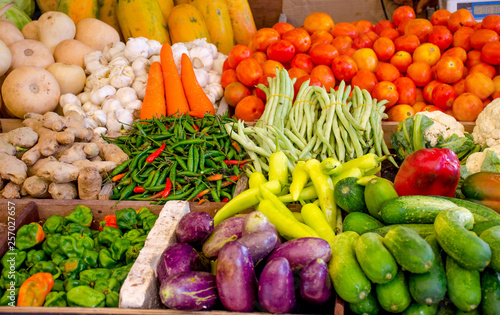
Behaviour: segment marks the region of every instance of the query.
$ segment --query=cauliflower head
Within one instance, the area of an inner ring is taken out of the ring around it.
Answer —
[[[485,144],[489,147],[500,145],[500,99],[494,99],[491,103],[487,105],[479,115],[476,120],[476,125],[473,130],[472,134],[475,142],[481,144]]]
[[[483,152],[477,152],[470,155],[467,159],[466,164],[466,168],[469,173],[474,174],[472,173],[477,173],[481,171],[481,168],[486,156],[487,151],[491,151],[495,152],[496,155],[500,157],[500,144],[485,149]]]
[[[431,119],[434,123],[428,128],[424,132],[424,137],[426,141],[429,141],[432,147],[436,146],[440,135],[446,140],[454,134],[457,134],[458,137],[464,137],[465,130],[463,125],[456,120],[455,118],[440,111],[436,111],[432,112],[418,112],[417,115],[424,115]]]

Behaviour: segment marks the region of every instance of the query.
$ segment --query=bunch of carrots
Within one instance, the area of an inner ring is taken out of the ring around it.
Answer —
[[[179,74],[174,61],[171,46],[166,42],[162,47],[160,54],[160,59],[161,63],[155,62],[150,66],[147,85],[142,107],[140,114],[140,119],[150,119],[154,117],[188,115],[198,117],[202,117],[206,114],[213,115],[215,110],[213,105],[197,81],[190,58],[185,54],[182,55],[181,64],[181,76]]]

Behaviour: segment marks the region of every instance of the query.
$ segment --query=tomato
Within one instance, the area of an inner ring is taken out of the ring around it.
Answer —
[[[432,103],[432,95],[434,88],[440,84],[442,84],[441,82],[436,80],[433,80],[423,87],[423,96],[424,100],[428,103]]]
[[[279,34],[282,35],[288,31],[295,29],[295,28],[292,24],[284,22],[277,22],[272,28],[278,31]]]
[[[476,23],[473,16],[471,12],[466,9],[459,9],[451,14],[449,17],[448,22],[448,27],[452,33],[457,32],[459,28],[464,26],[467,27],[471,27]]]
[[[369,32],[373,30],[374,26],[370,21],[364,20],[360,20],[353,23],[355,25],[359,32],[359,34],[364,34]]]
[[[495,89],[493,80],[488,77],[484,74],[478,72],[474,72],[469,74],[465,79],[465,92],[472,93],[482,100],[487,98],[494,93]]]
[[[439,9],[432,14],[430,20],[432,25],[437,26],[439,25],[448,26],[448,20],[451,15],[451,12],[445,9]]]
[[[231,69],[235,70],[229,66],[228,58],[227,57],[223,63],[223,72],[227,70]]]
[[[401,73],[406,73],[409,66],[413,61],[412,57],[408,52],[404,51],[399,51],[392,56],[390,60],[390,63],[394,65]]]
[[[256,96],[251,95],[242,99],[236,106],[234,116],[236,119],[240,119],[244,121],[251,121],[259,119],[262,115],[264,111],[265,107],[263,100]]]
[[[456,97],[456,93],[452,86],[447,84],[439,84],[433,89],[432,94],[432,102],[434,105],[439,107],[444,110],[451,108]]]
[[[489,64],[482,62],[479,63],[473,66],[469,69],[469,74],[476,72],[479,72],[484,74],[490,78],[491,79],[493,79],[495,77],[496,73],[496,68],[493,66]]]
[[[444,111],[440,108],[436,106],[432,105],[428,105],[424,106],[421,110],[422,111],[432,112],[437,111],[442,111],[440,112]]]
[[[453,109],[453,115],[457,120],[462,121],[471,121],[471,122],[475,121],[477,117],[483,109],[483,102],[475,95],[471,93],[464,93],[456,98],[453,104],[452,111]]]
[[[398,31],[394,29],[390,28],[384,30],[380,33],[380,37],[385,37],[390,39],[394,42],[400,35]]]
[[[379,38],[378,34],[377,34],[373,31],[369,31],[365,33],[363,34],[365,34],[374,42]]]
[[[409,21],[406,25],[404,30],[404,34],[407,35],[411,35],[411,34],[415,35],[419,38],[420,42],[426,42],[428,39],[429,33],[433,30],[433,26],[429,20],[418,18],[419,19],[414,19]]]
[[[481,50],[484,45],[488,42],[498,42],[499,38],[498,34],[495,31],[487,29],[480,29],[476,31],[470,36],[470,42],[471,46],[475,49]]]
[[[311,71],[310,75],[315,77],[319,79],[322,84],[329,93],[330,89],[335,87],[335,77],[332,70],[329,66],[323,65],[319,65],[315,67]]]
[[[432,72],[431,68],[427,63],[421,62],[414,62],[408,67],[407,72],[407,76],[412,79],[415,83],[417,87],[422,87],[424,86],[431,81],[432,76]]]
[[[452,44],[453,40],[453,35],[450,30],[443,26],[439,26],[441,27],[434,27],[434,28],[429,34],[428,42],[437,46],[442,52],[446,49]]]
[[[417,17],[413,8],[409,6],[401,6],[397,8],[396,8],[393,13],[392,19],[395,26],[398,27],[401,22],[406,19],[414,19]]]
[[[397,38],[394,42],[396,51],[405,51],[411,54],[412,53],[414,52],[416,48],[420,45],[420,41],[417,36],[412,34],[413,35],[404,35],[400,37]]]
[[[461,60],[463,64],[464,63],[465,63],[467,59],[467,53],[463,48],[459,47],[454,47],[447,50],[443,53],[441,58],[443,58],[449,56],[455,57]]]
[[[413,20],[414,19],[405,19],[402,21],[401,22],[397,28],[398,31],[400,35],[404,35],[406,26],[411,20]]]
[[[492,30],[496,32],[498,34],[500,34],[500,15],[487,15],[482,21],[482,28]]]
[[[315,12],[310,14],[305,18],[304,23],[304,27],[309,34],[311,34],[315,32],[315,31],[322,30],[326,31],[331,32],[334,25],[334,22],[330,15],[326,13],[320,12]]]
[[[419,102],[424,102],[425,100],[423,96],[423,89],[418,87],[417,86],[416,93],[416,100],[417,102],[421,101]]]
[[[354,76],[351,81],[352,86],[357,86],[361,89],[365,89],[366,90],[370,93],[372,92],[373,88],[378,82],[378,80],[376,76],[373,72],[366,70],[359,70]]]
[[[224,71],[221,76],[221,85],[224,90],[227,86],[228,85],[233,82],[237,82],[238,80],[236,75],[236,71],[233,69],[229,69],[225,71]]]
[[[472,48],[470,41],[470,39],[471,35],[475,32],[472,28],[464,26],[459,29],[454,33],[453,38],[453,46],[456,47],[460,47],[467,51],[471,50]]]
[[[235,69],[242,60],[249,58],[252,56],[252,52],[250,48],[247,46],[239,44],[240,45],[235,45],[230,51],[227,58],[228,64],[230,68]]]
[[[469,69],[470,68],[479,63],[481,63],[481,50],[472,50],[467,53],[467,58],[466,65]]]
[[[353,40],[350,37],[346,36],[341,36],[334,38],[331,44],[336,47],[339,53],[339,54],[343,54],[347,49],[351,48]]]
[[[451,84],[456,82],[460,80],[463,76],[464,66],[461,60],[456,57],[444,56],[438,62],[436,65],[436,71],[437,79],[442,82]]]
[[[285,67],[280,62],[273,60],[267,60],[261,65],[263,70],[263,75],[266,76],[275,75],[276,71],[276,68],[278,68],[278,70],[281,70]]]
[[[404,77],[400,77],[394,81],[394,83],[397,89],[397,91],[399,95],[398,104],[404,104],[413,105],[416,101],[417,93],[417,89],[415,83],[409,78]]]
[[[294,57],[295,53],[295,46],[290,42],[285,40],[281,40],[277,42],[270,45],[267,49],[267,54],[269,59],[278,61],[282,63],[285,63],[289,61]]]
[[[499,92],[495,92],[492,96],[493,101],[494,100],[500,98],[500,91],[497,91]]]
[[[388,117],[390,121],[394,121],[401,122],[410,117],[414,116],[416,112],[414,108],[412,106],[405,104],[399,104],[401,105],[396,105],[390,108],[387,112]]]
[[[382,21],[378,21],[374,27],[374,32],[378,34],[380,36],[382,32],[383,31],[387,29],[395,29],[395,27],[393,23],[391,21],[387,20],[380,20]]]
[[[425,43],[417,47],[413,54],[413,61],[416,62],[424,62],[431,66],[435,65],[441,57],[441,55],[439,47],[433,44],[429,43]]]
[[[373,47],[374,41],[373,39],[366,34],[362,34],[353,40],[353,45],[352,43],[353,48],[358,49],[365,48],[369,48]]]
[[[297,79],[304,76],[309,75],[305,70],[297,68],[290,68],[288,71],[289,76],[291,79],[295,78]]]
[[[493,65],[500,65],[500,42],[487,42],[483,47],[481,51],[481,58],[483,61]]]
[[[272,28],[261,28],[252,36],[252,40],[253,46],[256,50],[261,51],[266,51],[269,45],[270,45],[276,42],[280,39],[280,35],[278,31]]]
[[[397,89],[394,83],[386,81],[381,81],[375,85],[372,91],[372,97],[377,99],[378,100],[386,100],[389,102],[385,105],[387,110],[398,102],[399,96]]]
[[[308,75],[298,78],[294,85],[294,95],[297,95],[299,90],[303,83],[307,81],[308,80],[310,80],[309,83],[310,86],[317,86],[321,87],[322,85],[321,81],[317,78],[313,76],[309,75]]]
[[[308,32],[307,31],[303,29],[297,28],[298,29],[291,30],[283,34],[282,37],[283,40],[286,40],[293,44],[296,53],[304,53],[308,51],[311,45],[311,38]]]
[[[395,51],[395,46],[392,40],[388,38],[384,37],[380,37],[374,42],[373,49],[375,52],[379,60],[386,61],[388,60],[394,55]]]
[[[245,97],[250,95],[251,94],[250,89],[241,83],[239,82],[233,82],[226,86],[224,93],[224,97],[229,106],[235,107],[238,103],[241,100]]]
[[[353,58],[357,65],[359,70],[363,70],[364,69],[369,70],[375,72],[376,68],[378,64],[378,59],[375,53],[372,49],[368,48],[363,48],[358,50],[354,53]]]
[[[310,49],[309,54],[314,64],[319,65],[325,65],[329,66],[331,65],[333,60],[339,55],[337,48],[334,46],[330,44],[319,44],[314,46],[314,47]]]
[[[357,27],[350,23],[345,22],[342,22],[335,24],[333,28],[331,33],[333,37],[344,36],[348,36],[353,39],[355,39],[358,35],[358,31]]]
[[[355,49],[351,47],[351,48],[346,49],[341,55],[345,55],[351,57],[353,56],[356,51],[356,49]]]
[[[261,64],[267,60],[268,60],[267,55],[266,53],[261,51],[257,51],[252,54],[252,58],[253,58],[259,62],[259,64]]]
[[[487,98],[489,99],[483,100],[483,108],[487,106],[488,104],[492,102],[493,99],[491,98]],[[492,96],[493,98],[493,95]]]
[[[329,32],[325,31],[315,31],[311,36],[311,45],[315,44],[331,44],[334,38],[333,37]]]
[[[494,88],[495,93],[500,91],[500,75],[498,75],[493,78]]]
[[[269,83],[268,78],[273,78],[276,76],[274,75],[263,75],[259,80],[257,85],[255,89],[255,92],[256,96],[260,98],[264,101],[266,101],[266,97],[267,99],[265,92],[258,87],[259,84],[263,84],[264,86],[269,87]]]
[[[412,106],[415,111],[415,112],[419,112],[426,106],[428,105],[424,102],[418,101],[420,102],[415,102]]]
[[[249,87],[252,87],[257,84],[258,81],[263,74],[263,70],[261,66],[258,61],[253,58],[248,58],[241,61],[238,65],[236,69],[236,74],[239,81],[243,84]]]
[[[339,81],[343,80],[349,82],[350,82],[358,70],[358,66],[353,58],[348,56],[342,55],[335,58],[332,63],[332,70],[335,76]]]
[[[379,81],[386,81],[393,82],[398,78],[401,76],[401,75],[398,69],[393,65],[389,63],[381,62],[378,65],[375,73]]]
[[[308,74],[309,74],[314,67],[315,66],[313,62],[311,57],[307,54],[303,53],[298,53],[300,54],[295,55],[291,61],[290,63],[290,67],[293,68],[297,68],[305,70]]]
[[[465,79],[461,79],[452,85],[454,86],[453,87],[457,96],[461,95],[461,94],[465,93]]]

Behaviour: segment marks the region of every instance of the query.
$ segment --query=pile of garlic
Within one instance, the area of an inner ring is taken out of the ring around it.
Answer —
[[[105,134],[109,132],[118,132],[131,129],[134,120],[138,119],[146,88],[149,68],[152,63],[156,61],[160,62],[161,43],[155,40],[149,40],[143,37],[129,39],[126,44],[122,42],[117,42],[107,45],[103,51],[94,51],[84,57],[85,71],[87,75],[84,91],[78,95],[68,94],[61,95],[59,103],[65,116],[76,116],[83,117],[86,127],[93,129],[95,134]],[[181,69],[180,62],[182,54],[185,53],[190,57],[199,83],[217,110],[217,101],[222,98],[224,91],[220,83],[223,70],[223,64],[227,56],[217,51],[216,46],[203,39],[197,39],[188,43],[177,43],[172,46],[174,60],[180,74]]]

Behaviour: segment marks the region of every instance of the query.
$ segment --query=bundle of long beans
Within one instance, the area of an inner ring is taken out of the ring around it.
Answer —
[[[390,153],[384,141],[381,120],[388,117],[384,112],[387,101],[372,99],[370,93],[355,86],[354,89],[342,81],[336,91],[332,89],[329,93],[322,87],[310,86],[308,81],[304,82],[300,88],[294,101],[293,86],[294,81],[289,78],[285,69],[277,70],[276,77],[269,79],[269,89],[263,85],[258,86],[266,93],[267,101],[265,110],[255,127],[245,127],[243,122],[225,124],[226,129],[233,139],[242,145],[247,151],[257,171],[268,170],[268,158],[276,149],[278,144],[280,148],[289,158],[289,167],[292,171],[297,160],[316,158],[322,160],[332,156],[342,162],[356,158],[368,153],[374,153],[381,157]],[[396,165],[393,158],[389,157],[392,163]]]
[[[247,155],[236,142],[232,141],[223,125],[235,122],[226,116],[215,116],[205,115],[204,118],[195,118],[188,116],[175,117],[171,116],[135,122],[130,134],[114,138],[104,138],[109,142],[116,144],[129,155],[130,159],[120,165],[110,174],[109,178],[114,184],[112,199],[123,200],[146,200],[162,202],[170,200],[206,200],[218,202],[231,199],[234,193],[235,183],[238,179],[243,165],[252,160],[246,160]]]

